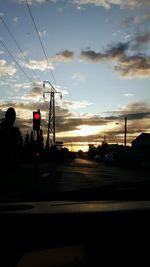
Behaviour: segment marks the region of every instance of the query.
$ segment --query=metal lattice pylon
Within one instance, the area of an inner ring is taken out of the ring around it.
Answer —
[[[46,147],[52,147],[55,143],[55,94],[58,93],[62,96],[61,92],[57,92],[55,88],[53,87],[49,81],[44,81],[43,84],[44,89],[45,87],[45,83],[48,83],[50,86],[50,91],[47,91],[43,93],[43,97],[45,98],[45,96],[47,93],[50,97],[49,108],[49,116],[48,125],[47,134]]]

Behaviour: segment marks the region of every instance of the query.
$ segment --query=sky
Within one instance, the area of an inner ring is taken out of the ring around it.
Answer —
[[[56,94],[56,140],[66,142],[68,146],[82,148],[89,143],[101,143],[105,135],[108,143],[123,143],[124,127],[124,117],[127,116],[127,140],[128,144],[142,132],[150,132],[150,94],[149,90],[150,80],[150,0],[27,0],[0,0],[0,118],[3,118],[8,107],[12,106],[16,109],[17,117],[16,125],[20,128],[23,135],[32,130],[33,111],[40,108],[42,116],[42,128],[46,139],[48,116],[48,98],[43,99],[43,81],[49,81],[63,96],[62,100]],[[45,90],[49,91],[50,87],[47,82]],[[38,39],[37,30],[40,37]],[[31,14],[34,19],[34,25]]]

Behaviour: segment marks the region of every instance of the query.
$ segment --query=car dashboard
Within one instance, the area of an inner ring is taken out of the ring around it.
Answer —
[[[150,218],[150,201],[113,201],[54,201],[10,203],[6,203],[0,204],[0,219],[1,225],[0,229],[1,241],[1,266],[13,266],[22,267],[26,266],[51,267],[56,266],[60,267],[65,266],[106,266],[114,264],[120,266],[130,264],[139,264],[143,265],[149,262]]]

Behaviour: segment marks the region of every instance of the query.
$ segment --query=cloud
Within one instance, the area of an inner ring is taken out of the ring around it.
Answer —
[[[133,42],[132,49],[137,50],[141,49],[141,48],[145,49],[147,46],[148,44],[149,46],[150,38],[150,32],[144,32],[146,33],[141,33],[137,34],[133,40]]]
[[[29,49],[28,51],[24,51],[17,53],[17,54],[19,58],[24,60],[24,59],[28,57],[29,53]]]
[[[15,94],[16,96],[11,97],[12,101],[18,103],[18,93],[22,95],[19,96],[19,102],[25,104],[28,108],[28,104],[40,102],[39,103],[46,101],[44,102],[49,103],[49,95],[46,94],[44,99],[43,94],[45,91],[48,92],[50,91],[50,87],[48,86],[46,86],[45,90],[43,87],[43,82],[21,83],[12,82],[12,87],[16,94]],[[64,88],[63,88],[58,85],[57,85],[55,86],[54,86],[57,92],[60,92],[62,96],[67,95],[68,93],[68,91]],[[55,97],[55,101],[59,104],[57,105],[61,105],[62,101],[60,98],[60,94],[56,94]],[[8,83],[4,82],[7,83],[3,85],[8,85]],[[1,81],[0,84],[2,83]]]
[[[97,126],[101,125],[105,125],[107,124],[107,120],[105,120],[105,119],[95,115],[87,116],[87,114],[80,116],[77,112],[76,114],[72,113],[62,104],[62,106],[60,106],[56,105],[56,132],[63,135],[64,132],[69,133],[72,131],[79,130],[79,129],[82,125]],[[49,102],[48,101],[44,102],[45,101],[39,102],[40,101],[34,102],[25,103],[14,101],[16,102],[2,103],[0,108],[6,111],[8,107],[12,106],[16,109],[17,119],[17,123],[23,133],[25,134],[28,129],[29,132],[32,128],[32,112],[35,110],[40,109],[42,114],[42,121],[41,121],[44,132],[45,134],[47,131],[47,126],[49,106]],[[33,91],[36,95],[35,89]]]
[[[74,54],[73,52],[68,50],[65,50],[57,53],[53,57],[49,57],[48,59],[48,63],[46,59],[36,60],[29,60],[29,63],[27,62],[22,61],[21,64],[25,67],[29,69],[44,71],[48,69],[54,70],[55,68],[54,64],[57,62],[63,61],[64,62],[70,62],[73,58]]]
[[[115,66],[115,71],[121,75],[122,77],[127,78],[131,78],[131,79],[136,77],[137,78],[149,78],[150,72],[150,57],[142,55],[135,55],[133,56],[127,56],[121,59],[117,66]]]
[[[80,129],[82,129],[82,126],[87,126],[92,128],[94,127],[98,128],[99,126],[103,126],[108,124],[111,121],[99,116],[94,115],[94,114],[89,117],[85,116],[87,115],[78,116],[78,117],[71,113],[67,113],[65,119],[64,116],[56,116],[56,132],[58,132],[60,137],[61,135],[63,137],[67,136],[71,138],[76,135],[78,138],[79,132],[80,134]],[[85,130],[85,135],[87,135],[87,134]],[[79,142],[79,137],[78,140]]]
[[[147,118],[147,112],[150,116],[150,104],[146,102],[142,101],[144,102],[134,102],[127,105],[126,107],[122,108],[121,113],[122,111],[125,115],[126,113],[128,114],[132,114],[130,113],[136,114],[140,114],[140,113],[144,115],[145,118],[145,113]]]
[[[100,52],[96,52],[92,50],[82,50],[80,54],[80,58],[86,60],[91,61],[89,62],[97,63],[103,60],[120,60],[127,50],[129,46],[129,43],[127,42],[125,43],[119,43],[115,46],[111,46],[106,50],[107,51],[102,53]]]
[[[127,78],[132,79],[136,77],[137,78],[149,78],[150,72],[150,57],[145,54],[141,54],[139,53],[132,55],[128,53],[130,52],[129,48],[133,48],[133,44],[137,46],[139,46],[144,43],[148,42],[148,41],[150,37],[148,34],[148,36],[142,35],[143,36],[138,36],[131,42],[122,43],[118,43],[117,45],[109,47],[105,52],[96,52],[92,50],[84,50],[80,52],[80,58],[86,61],[93,63],[100,63],[105,61],[109,61],[114,64],[113,65],[114,71],[120,75],[124,78]]]
[[[82,50],[80,54],[80,57],[81,59],[90,61],[94,63],[101,61],[104,57],[105,59],[105,55],[100,52],[96,52],[92,50]]]
[[[42,4],[48,2],[56,3],[58,1],[56,0],[27,0],[28,2],[28,4]],[[18,3],[22,4],[26,4],[26,0],[17,0]]]
[[[38,101],[42,100],[43,94],[43,88],[41,87],[35,86],[37,87],[33,87],[31,91],[28,93],[26,97],[28,98],[26,99],[33,101],[33,100],[36,101],[40,100]]]
[[[136,36],[135,40],[137,41],[135,42],[142,43],[146,43],[150,41],[150,32],[146,33],[144,33],[137,36]]]
[[[138,7],[146,5],[146,6],[150,6],[150,2],[146,0],[74,0],[74,4],[79,5],[77,6],[87,5],[89,4],[97,6],[106,8],[107,9],[108,9],[115,5],[118,6],[122,7],[123,9],[123,7],[132,8]]]
[[[14,68],[14,64],[9,64],[5,61],[7,60],[0,60],[0,77],[5,76],[13,76],[16,72],[17,71],[15,67]]]
[[[74,56],[74,53],[73,52],[68,50],[63,50],[65,51],[58,52],[55,57],[55,60],[58,61],[66,61],[64,62],[68,61],[66,62],[71,61],[72,61]]]
[[[46,30],[42,30],[44,31],[39,31],[39,35],[42,39],[42,37],[47,37],[47,33]]]
[[[32,123],[33,111],[39,109],[41,110],[42,118],[41,124],[45,134],[47,131],[47,126],[49,107],[49,103],[48,101],[44,101],[38,102],[40,101],[29,102],[23,103],[25,102],[17,102],[17,100],[14,102],[7,102],[1,103],[0,107],[3,112],[7,110],[7,108],[11,106],[15,108],[17,116],[17,124],[18,126],[21,130],[23,134],[26,134],[27,129],[28,131],[32,130]],[[56,115],[57,113],[56,119],[58,126],[60,132],[61,130],[61,125],[65,124],[64,123],[71,114],[68,109],[62,108],[60,106],[56,106]],[[65,125],[64,127],[63,125],[63,131],[64,129]],[[34,89],[33,92],[35,91]],[[36,96],[36,91],[35,94]]]
[[[134,23],[136,24],[140,24],[148,20],[150,20],[150,13],[145,13],[147,14],[136,16],[134,18]]]
[[[87,80],[86,79],[86,78],[85,74],[81,73],[76,73],[72,75],[72,79],[78,82],[83,81]]]
[[[140,7],[143,5],[149,6],[150,4],[148,0],[66,0],[67,4],[68,3],[72,2],[77,8],[78,10],[82,10],[82,6],[89,5],[89,4],[101,7],[108,9],[115,5],[116,6],[131,8]],[[50,3],[55,3],[61,1],[59,0],[28,0],[28,4],[41,4],[49,2]],[[16,0],[20,3],[25,4],[26,2],[26,0]]]
[[[127,133],[128,141],[130,141],[130,142],[137,136],[141,133],[144,132],[150,132],[150,127],[149,123],[150,117],[150,104],[147,102],[134,102],[129,104],[121,110],[120,111],[120,119],[122,115],[122,120],[119,122],[122,122],[124,121],[124,115],[128,116],[127,117]],[[123,124],[121,123],[121,125],[119,126],[121,131],[121,129],[121,128],[124,123]],[[125,132],[121,132],[123,133]],[[123,131],[123,128],[122,130]]]
[[[125,114],[127,117],[127,142],[130,142],[137,136],[142,132],[146,132],[150,131],[149,121],[150,117],[150,104],[146,102],[134,102],[136,103],[131,103],[125,107],[117,111],[112,111],[112,115],[106,114],[108,115],[102,117],[97,115],[91,114],[92,115],[83,114],[82,116],[77,113],[75,114],[70,112],[69,109],[65,108],[63,104],[60,106],[56,105],[56,135],[58,139],[67,142],[94,142],[98,140],[102,140],[105,133],[108,143],[115,142],[113,143],[119,142],[123,143],[124,137],[124,120]],[[42,114],[42,120],[41,120],[43,132],[46,136],[47,131],[49,103],[47,102],[41,102],[37,102],[23,103],[15,102],[5,103],[1,103],[1,111],[0,113],[3,117],[8,107],[12,106],[16,109],[17,117],[17,124],[20,128],[23,134],[25,134],[31,130],[32,130],[32,112],[35,110],[40,109]],[[96,127],[97,126],[103,129],[97,133],[84,136],[75,135],[71,136],[71,132],[75,131],[80,133],[80,128],[81,130],[84,125]],[[114,124],[118,121],[118,125]],[[34,88],[33,92],[36,90]]]
[[[141,101],[137,102],[132,102],[116,111],[110,111],[105,113],[105,116],[107,119],[114,120],[116,121],[117,119],[122,120],[124,120],[125,116],[127,116],[127,118],[131,120],[138,119],[144,119],[149,117],[150,115],[150,103],[145,101]]]
[[[48,69],[54,70],[55,69],[54,65],[49,59],[48,63],[46,59],[41,59],[43,60],[29,60],[29,63],[27,62],[22,61],[21,64],[25,67],[29,69],[44,71]]]
[[[123,95],[126,97],[132,97],[134,95],[131,93],[127,93]]]
[[[150,117],[150,104],[147,102],[133,102],[124,107],[117,111],[112,111],[112,115],[108,116],[107,119],[114,121],[114,125],[116,125],[116,126],[109,130],[104,132],[106,133],[108,143],[109,142],[118,142],[123,143],[124,141],[124,120],[126,115],[127,117],[127,143],[130,143],[137,136],[142,132],[150,132],[150,127],[149,123]]]
[[[19,19],[19,17],[14,17],[13,20],[13,22],[18,23]]]
[[[146,14],[134,16],[130,16],[124,19],[123,21],[123,25],[125,26],[129,26],[129,24],[135,24],[137,25],[145,22],[149,20],[150,20],[150,13],[144,13]]]
[[[150,104],[148,102],[144,102],[144,101],[142,102],[133,102],[129,104],[124,107],[121,108],[117,111],[107,112],[106,114],[106,118],[112,120],[117,121],[117,120],[125,122],[124,121],[125,116],[127,116],[127,119],[132,121],[137,120],[146,119],[150,118]]]
[[[31,85],[30,83],[17,83],[13,86],[19,90],[20,89],[28,89],[32,86]]]
[[[128,34],[124,36],[124,38],[126,41],[130,39],[132,37],[130,36],[132,35]]]
[[[116,37],[118,35],[121,33],[121,30],[119,30],[115,31],[113,34],[112,32],[112,36]]]
[[[87,101],[88,100],[77,101],[65,100],[63,101],[63,105],[65,108],[72,109],[77,109],[84,108],[90,105],[92,105],[92,103]]]

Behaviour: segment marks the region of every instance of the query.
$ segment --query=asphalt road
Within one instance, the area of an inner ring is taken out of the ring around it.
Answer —
[[[134,170],[107,165],[103,163],[93,162],[88,160],[80,159],[75,159],[72,163],[58,164],[54,163],[34,165],[35,164],[26,164],[22,165],[19,171],[15,176],[10,173],[10,177],[4,179],[4,184],[2,184],[0,194],[2,197],[11,195],[16,196],[28,196],[26,195],[32,196],[36,195],[42,196],[62,192],[66,192],[74,190],[78,190],[87,188],[91,188],[110,185],[110,186],[124,184],[146,184],[150,185],[149,171],[145,172],[141,170]]]
[[[40,175],[40,180],[42,184],[45,179],[51,181],[51,185],[52,191],[61,192],[73,190],[78,190],[83,188],[101,186],[117,184],[132,183],[149,183],[150,179],[149,177],[149,173],[138,170],[134,170],[116,167],[114,166],[106,165],[102,163],[93,162],[88,160],[80,159],[76,159],[75,161],[69,164],[61,165],[63,164],[47,166],[47,172],[43,171]]]

